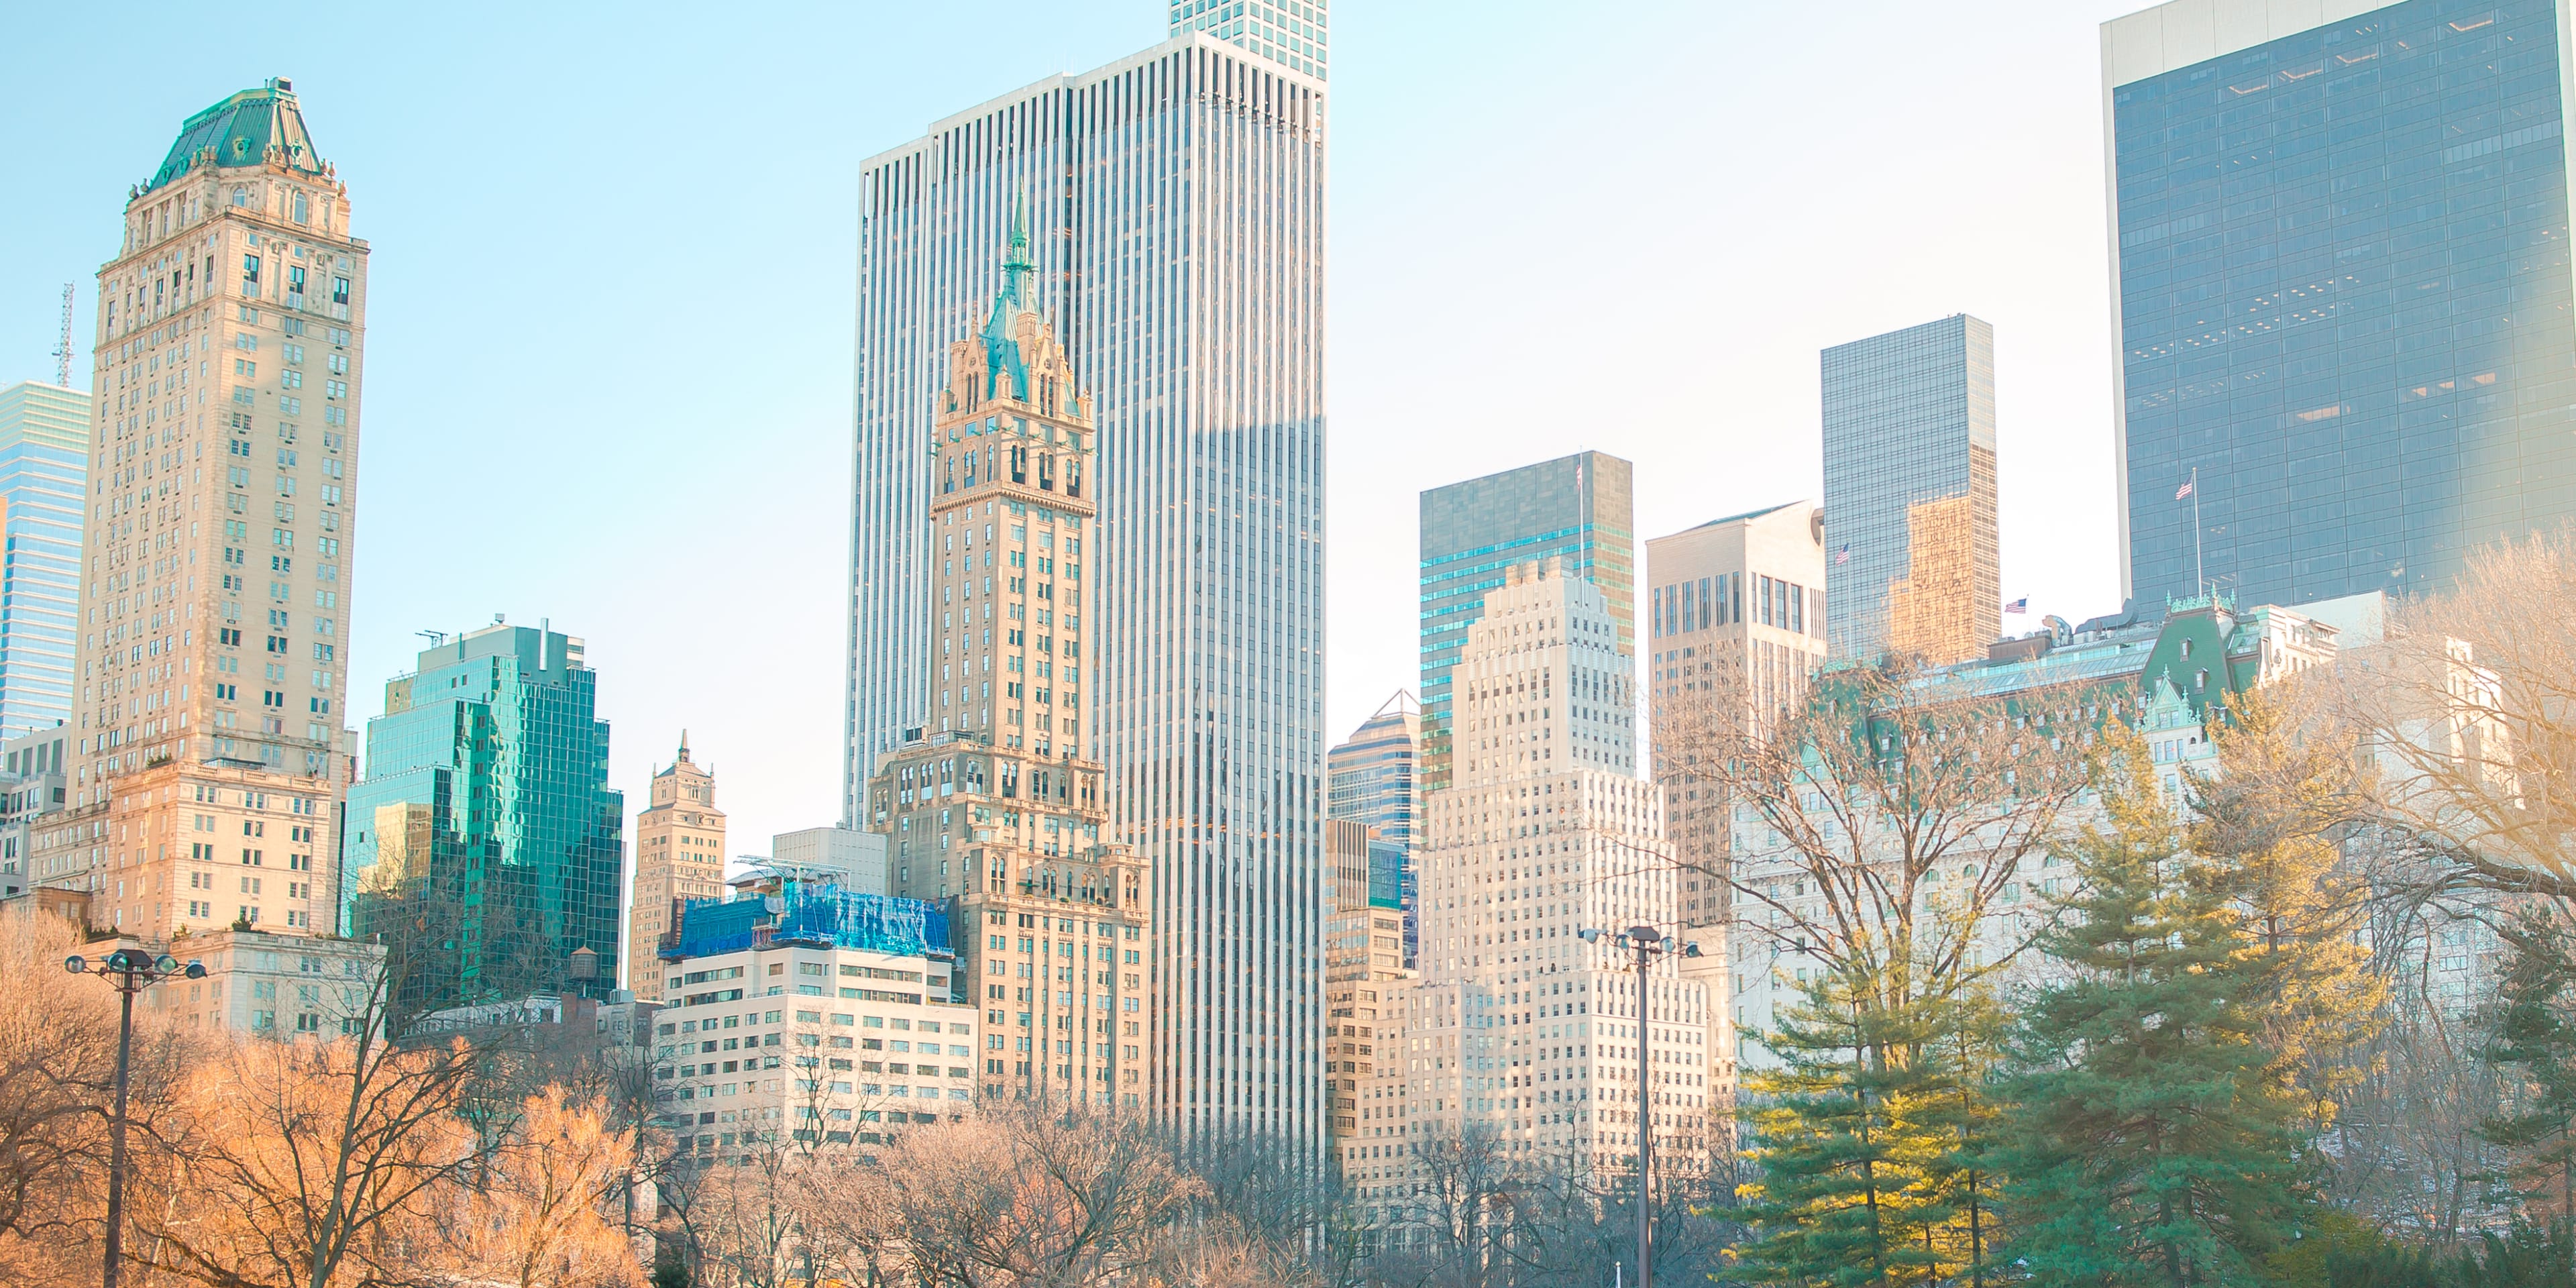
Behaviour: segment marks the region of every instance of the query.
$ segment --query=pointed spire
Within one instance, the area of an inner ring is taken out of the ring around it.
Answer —
[[[690,763],[690,757],[687,732],[684,728],[681,734],[677,754],[678,763]]]
[[[1032,262],[1029,252],[1031,245],[1023,199],[1015,196],[1012,209],[1008,248],[1003,265],[1004,279],[983,332],[987,368],[985,397],[1029,397],[1028,374],[1015,337],[1016,319],[1021,314],[1035,311]]]

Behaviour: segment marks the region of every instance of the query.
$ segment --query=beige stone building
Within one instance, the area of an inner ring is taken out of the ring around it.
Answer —
[[[984,1008],[976,1079],[983,1095],[1058,1098],[1136,1109],[1152,1102],[1148,1074],[1154,1017],[1146,864],[1131,849],[1106,838],[1108,794],[1084,712],[1083,606],[1098,552],[1097,512],[1090,488],[1096,445],[1090,398],[1077,388],[1054,328],[1033,306],[1025,234],[1015,233],[1002,291],[983,330],[950,346],[949,384],[933,427],[933,634],[938,687],[930,720],[875,765],[863,804],[865,825],[887,835],[893,894],[929,901],[953,899],[952,932],[972,998]]]
[[[81,606],[70,829],[82,825],[97,924],[162,939],[211,906],[218,921],[297,934],[335,930],[333,805],[345,787],[343,718],[368,246],[351,236],[348,191],[314,148],[289,81],[273,80],[190,117],[157,172],[130,191],[120,252],[98,273],[95,458]]]
[[[673,764],[653,778],[650,805],[638,815],[635,873],[626,930],[627,987],[638,999],[663,1001],[663,964],[654,949],[677,926],[679,910],[687,900],[724,897],[726,815],[714,806],[715,784],[712,772],[693,763],[684,730]]]
[[[1403,1079],[1382,1077],[1398,1070],[1402,1015],[1400,989],[1413,974],[1404,967],[1402,910],[1387,890],[1372,900],[1369,845],[1377,831],[1353,820],[1332,819],[1324,823],[1329,883],[1325,944],[1327,1012],[1325,1047],[1330,1114],[1328,1127],[1335,1159],[1346,1164],[1354,1162],[1363,1124],[1376,1119],[1368,1104],[1385,1081],[1401,1094]]]
[[[1822,512],[1810,502],[1796,502],[1723,518],[1648,541],[1648,695],[1656,781],[1664,790],[1669,838],[1680,866],[1681,939],[1700,945],[1702,957],[1678,961],[1681,976],[1699,985],[1710,1003],[1700,1011],[1713,1158],[1732,1157],[1736,1049],[1728,993],[1731,850],[1728,808],[1714,786],[1693,771],[1694,748],[1720,727],[1751,728],[1806,696],[1812,675],[1827,660],[1826,567]]]

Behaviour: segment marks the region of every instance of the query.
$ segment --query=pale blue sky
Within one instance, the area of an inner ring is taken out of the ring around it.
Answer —
[[[318,147],[351,186],[356,231],[374,246],[351,678],[360,721],[418,645],[411,632],[542,618],[587,639],[630,808],[686,725],[699,761],[715,764],[736,852],[765,852],[770,833],[833,820],[841,766],[855,166],[941,117],[1047,75],[1106,63],[1162,38],[1165,10],[1152,0],[961,5],[714,6],[20,5],[0,46],[0,134],[15,141],[12,190],[0,196],[0,382],[49,377],[59,285],[80,283],[76,385],[86,385],[95,269],[114,249],[124,188],[150,176],[185,115],[272,75],[294,79]],[[1329,726],[1338,738],[1414,675],[1411,554],[1419,489],[1588,447],[1637,461],[1641,536],[1816,491],[1818,348],[1965,310],[1997,331],[2005,594],[2073,618],[2117,608],[2097,24],[2138,0],[2000,0],[1987,4],[1343,3],[1332,14]]]

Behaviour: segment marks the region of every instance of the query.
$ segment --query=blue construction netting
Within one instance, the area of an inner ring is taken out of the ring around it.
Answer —
[[[942,907],[914,899],[844,891],[835,886],[805,886],[790,882],[782,895],[688,901],[682,913],[680,942],[659,952],[663,959],[676,960],[708,956],[747,949],[764,939],[917,956],[953,956],[948,916]]]

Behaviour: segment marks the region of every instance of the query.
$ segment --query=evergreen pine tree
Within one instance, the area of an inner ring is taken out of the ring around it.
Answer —
[[[2261,1258],[2282,1242],[2297,1214],[2297,1106],[2272,1080],[2243,924],[2216,872],[2186,854],[2145,745],[2115,723],[2107,730],[2092,771],[2106,821],[2085,828],[2068,852],[2081,883],[2040,945],[2066,976],[2034,994],[2015,1039],[2022,1072],[2010,1090],[2014,1140],[2003,1161],[2018,1226],[2015,1253],[2037,1283],[2093,1285],[2228,1285],[2257,1282]]]
[[[1915,1119],[1936,1148],[1920,1172],[1924,1201],[1948,1213],[1947,1223],[1929,1230],[1948,1282],[1979,1288],[1996,1281],[1992,1249],[2002,1242],[1998,1210],[2000,1156],[2006,1124],[1993,1087],[2004,1062],[2000,1045],[2008,1026],[1990,990],[1976,986],[1940,1003],[1928,1031],[1930,1062]]]
[[[2490,1120],[2481,1127],[2488,1139],[2515,1152],[2514,1180],[2526,1199],[2556,1197],[2558,1219],[2576,1218],[2576,1025],[2569,1022],[2566,1009],[2576,1001],[2576,958],[2572,958],[2565,928],[2544,912],[2527,912],[2502,932],[2512,952],[2498,988],[2490,1059],[2499,1065],[2516,1067],[2522,1075],[2514,1110]]]
[[[1748,1076],[1744,1106],[1759,1180],[1745,1187],[1743,1216],[1755,1229],[1755,1240],[1741,1253],[1745,1267],[1761,1282],[1807,1285],[1899,1285],[1943,1282],[1956,1263],[1944,1258],[1937,1231],[1952,1215],[1945,1192],[1926,1180],[1949,1144],[1936,1118],[1949,1080],[1920,1008],[1893,1012],[1879,1003],[1884,991],[1847,971],[1823,974],[1807,985],[1805,1000],[1760,1037],[1782,1063]]]

